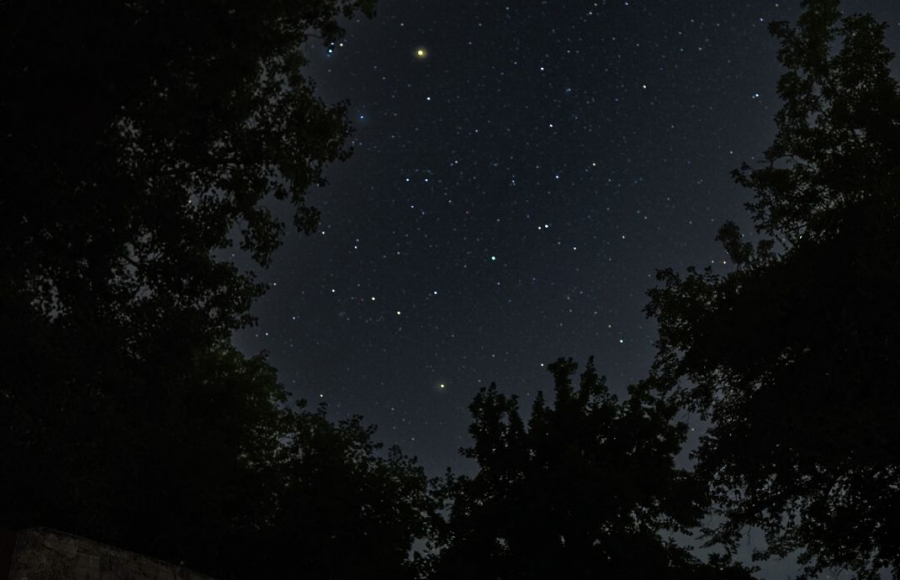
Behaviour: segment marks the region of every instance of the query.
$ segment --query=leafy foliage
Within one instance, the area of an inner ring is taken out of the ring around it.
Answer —
[[[676,408],[669,402],[655,397],[647,384],[631,387],[629,399],[621,403],[610,392],[590,361],[581,376],[577,390],[571,380],[577,365],[571,360],[560,359],[549,367],[555,378],[555,402],[551,408],[540,394],[536,399],[527,426],[519,414],[517,397],[506,397],[493,386],[481,390],[470,407],[474,420],[470,430],[475,444],[463,453],[478,462],[479,472],[473,477],[447,477],[445,492],[453,501],[443,539],[445,547],[436,564],[435,578],[489,578],[493,579],[630,577],[637,578],[750,578],[750,574],[725,560],[715,559],[711,565],[702,564],[682,548],[659,537],[662,530],[685,531],[699,522],[706,500],[703,490],[688,472],[675,468],[673,460],[686,436],[686,425],[672,422]]]
[[[357,578],[363,569],[394,578],[413,578],[417,568],[409,556],[415,539],[428,536],[434,506],[423,469],[395,448],[384,454],[372,438],[375,428],[365,427],[359,417],[334,424],[323,413],[290,408],[273,369],[260,357],[248,359],[230,348],[197,354],[190,373],[176,381],[140,383],[134,375],[110,393],[87,397],[29,392],[36,400],[7,400],[0,408],[4,429],[2,466],[9,476],[1,480],[0,509],[5,527],[21,528],[39,524],[66,530],[191,566],[223,578],[292,578],[299,568],[311,578]]]
[[[410,559],[415,540],[430,536],[437,505],[429,492],[428,481],[422,468],[395,447],[382,454],[372,439],[374,428],[364,426],[359,416],[333,425],[321,410],[316,413],[291,413],[286,416],[286,427],[271,461],[261,472],[264,485],[258,494],[249,497],[254,511],[250,524],[240,530],[229,553],[249,554],[225,569],[242,577],[294,578],[299,574],[312,578],[351,580],[362,577],[409,579],[418,577],[420,559]]]
[[[865,579],[887,566],[900,575],[900,527],[893,515],[900,504],[900,431],[897,426],[900,404],[894,369],[900,346],[900,316],[894,304],[900,288],[900,205],[896,194],[900,164],[900,93],[888,67],[892,56],[883,43],[884,26],[868,16],[842,16],[835,0],[809,0],[796,26],[775,22],[770,29],[783,43],[778,57],[787,70],[777,87],[785,105],[776,117],[778,134],[761,168],[742,167],[735,178],[756,193],[750,208],[759,233],[769,236],[755,245],[743,240],[738,226],[727,222],[718,235],[737,268],[728,274],[690,269],[685,277],[667,269],[657,275],[663,286],[651,290],[648,314],[658,319],[660,331],[654,377],[679,389],[684,402],[713,421],[697,455],[699,474],[711,482],[727,523],[717,529],[713,539],[736,543],[743,527],[754,524],[765,529],[768,546],[759,556],[780,556],[799,549],[808,576],[830,567],[847,568]]]
[[[745,164],[735,175],[739,183],[755,191],[755,200],[748,204],[758,229],[789,247],[806,238],[818,239],[839,232],[842,216],[859,202],[877,195],[889,195],[895,186],[900,159],[900,128],[893,122],[900,114],[900,99],[889,65],[894,55],[884,46],[885,24],[876,22],[870,15],[841,16],[838,0],[807,0],[802,3],[806,9],[794,28],[785,22],[772,23],[769,30],[782,42],[778,57],[787,70],[778,82],[778,93],[785,104],[775,117],[778,130],[774,143],[765,153],[765,167],[752,168]]]
[[[267,266],[285,228],[270,210],[280,200],[293,205],[295,227],[308,233],[316,230],[319,213],[305,202],[308,189],[323,184],[322,167],[349,154],[344,143],[349,130],[342,105],[326,107],[303,74],[303,43],[312,35],[330,43],[340,35],[339,18],[374,11],[372,0],[264,0],[250,4],[225,0],[66,3],[18,0],[0,3],[0,153],[3,159],[0,204],[0,500],[0,523],[10,528],[48,525],[196,567],[223,577],[293,577],[301,565],[309,578],[358,578],[362,563],[384,577],[411,578],[410,548],[427,523],[427,483],[420,467],[396,450],[383,454],[358,418],[334,425],[321,413],[292,408],[265,357],[246,358],[229,345],[231,331],[250,323],[249,306],[265,288],[220,258],[234,240],[262,266]],[[351,544],[358,557],[345,557]]]
[[[295,225],[307,232],[315,230],[319,212],[305,204],[306,189],[322,182],[323,165],[347,155],[343,145],[348,130],[342,106],[328,107],[314,96],[312,84],[302,76],[302,44],[316,28],[329,40],[341,34],[336,18],[371,5],[354,0],[262,1],[249,6],[236,2],[207,0],[192,3],[98,2],[83,6],[45,2],[5,2],[0,9],[0,33],[3,39],[1,115],[4,195],[0,203],[2,267],[7,276],[3,291],[56,319],[93,309],[90,315],[153,324],[151,312],[194,309],[209,313],[204,330],[220,334],[247,322],[248,301],[262,290],[248,276],[239,274],[229,263],[214,260],[209,252],[230,246],[229,233],[238,227],[242,246],[262,265],[267,264],[284,228],[260,202],[269,195],[295,205]]]

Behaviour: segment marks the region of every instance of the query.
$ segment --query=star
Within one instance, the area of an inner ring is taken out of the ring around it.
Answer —
[[[415,52],[415,55],[417,59],[422,60],[426,59],[428,55],[428,53],[427,49],[423,47],[418,47]]]

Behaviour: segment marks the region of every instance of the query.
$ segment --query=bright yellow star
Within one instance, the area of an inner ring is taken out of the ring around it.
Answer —
[[[427,50],[423,47],[421,47],[416,49],[415,54],[416,58],[420,59],[421,60],[427,58],[428,54]]]

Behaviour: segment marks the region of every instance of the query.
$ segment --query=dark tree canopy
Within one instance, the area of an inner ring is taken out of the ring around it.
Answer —
[[[40,525],[61,529],[190,566],[221,578],[294,578],[301,569],[307,578],[352,579],[367,576],[403,579],[417,576],[417,564],[409,558],[415,539],[428,537],[435,507],[423,469],[395,448],[383,453],[373,439],[374,428],[364,426],[359,417],[333,424],[323,413],[290,407],[272,369],[262,357],[247,358],[231,349],[197,354],[191,374],[159,383],[141,383],[133,377],[117,391],[89,398],[28,392],[39,398],[29,407],[0,405],[7,431],[2,442],[4,474],[0,507],[1,525],[14,529]],[[38,411],[10,417],[6,412],[22,413],[24,409]],[[61,412],[46,412],[45,405]]]
[[[323,104],[303,74],[303,44],[311,35],[328,42],[340,36],[339,18],[374,10],[371,0],[298,0],[76,3],[18,0],[0,3],[0,185],[0,526],[51,526],[193,566],[221,577],[293,578],[301,570],[310,578],[359,578],[362,563],[378,577],[411,578],[410,548],[425,528],[430,507],[423,470],[397,450],[382,454],[359,418],[334,425],[321,414],[292,408],[265,357],[245,357],[228,344],[232,330],[250,323],[249,306],[263,289],[251,276],[214,257],[235,239],[261,266],[267,265],[284,229],[269,211],[272,198],[293,204],[297,228],[310,233],[317,227],[318,213],[306,204],[307,189],[323,183],[323,166],[347,155],[344,107]]]
[[[660,538],[664,530],[685,532],[699,523],[706,500],[704,490],[691,474],[675,467],[674,460],[686,436],[686,425],[672,421],[677,407],[654,396],[647,384],[631,387],[628,400],[619,402],[595,371],[592,360],[581,375],[578,389],[571,384],[577,365],[571,360],[560,359],[549,367],[555,378],[554,406],[548,406],[539,393],[527,424],[521,418],[516,397],[506,397],[493,386],[481,390],[470,407],[474,420],[470,428],[475,444],[463,453],[477,461],[479,470],[474,477],[448,478],[445,491],[453,501],[443,539],[444,548],[435,563],[435,578],[511,579],[578,578],[671,578],[750,579],[748,572],[721,559],[706,565],[673,543]]]
[[[87,6],[39,0],[4,2],[0,9],[2,52],[0,110],[3,196],[0,200],[0,259],[4,274],[4,300],[17,300],[55,318],[86,312],[152,326],[155,312],[200,310],[207,315],[203,330],[225,332],[246,323],[248,302],[260,289],[228,263],[213,260],[210,251],[230,246],[229,234],[238,227],[242,246],[261,264],[267,264],[283,229],[261,202],[266,196],[289,200],[296,208],[296,225],[307,232],[316,229],[318,213],[304,202],[308,187],[321,183],[324,164],[347,155],[343,143],[348,130],[342,107],[322,104],[302,74],[302,44],[316,28],[328,39],[340,34],[337,17],[373,7],[368,0],[310,0],[241,2],[205,0],[187,3],[100,1]]]
[[[250,323],[249,304],[264,288],[229,262],[215,259],[214,252],[230,246],[232,237],[264,267],[278,243],[283,228],[262,202],[268,197],[289,200],[296,208],[296,225],[307,232],[316,228],[317,212],[304,203],[308,187],[321,183],[324,164],[347,155],[344,143],[348,128],[342,107],[322,104],[302,74],[302,43],[316,30],[327,39],[341,34],[336,20],[359,9],[372,11],[370,0],[309,0],[241,2],[206,0],[194,2],[93,2],[88,5],[32,0],[0,4],[0,154],[2,158],[0,211],[0,352],[0,392],[15,405],[24,391],[63,389],[88,398],[137,372],[170,367],[175,375],[191,364],[189,351],[228,341],[232,330]]]
[[[420,560],[409,558],[416,540],[430,536],[437,504],[430,494],[424,470],[395,447],[382,454],[373,439],[374,428],[364,426],[360,416],[334,424],[326,419],[324,410],[316,413],[294,412],[285,414],[283,431],[267,463],[253,473],[260,479],[252,495],[241,498],[249,520],[230,539],[218,556],[220,564],[224,554],[239,554],[230,561],[225,557],[225,575],[246,578],[304,578],[346,580],[365,578],[415,579],[420,575]]]
[[[761,167],[745,166],[734,175],[756,195],[749,207],[762,240],[753,246],[732,222],[723,226],[718,235],[736,266],[728,275],[691,269],[685,277],[669,270],[658,273],[662,286],[651,291],[648,313],[659,321],[660,332],[654,374],[679,390],[686,403],[713,421],[697,455],[699,473],[712,483],[726,521],[713,538],[736,543],[745,525],[762,526],[769,546],[762,556],[786,554],[799,549],[809,575],[830,567],[848,568],[860,577],[871,577],[882,567],[900,575],[900,422],[900,395],[895,371],[900,347],[900,313],[895,304],[900,291],[900,92],[888,69],[892,54],[884,47],[884,26],[867,15],[842,16],[836,0],[807,0],[798,24],[774,23],[770,30],[782,43],[778,58],[787,70],[777,86],[784,105],[776,117],[778,134]]]

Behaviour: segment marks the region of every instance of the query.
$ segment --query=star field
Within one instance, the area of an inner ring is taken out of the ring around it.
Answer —
[[[765,30],[768,21],[797,18],[800,2],[693,0],[462,2],[381,0],[376,19],[349,22],[347,37],[333,47],[309,46],[309,71],[325,101],[349,100],[354,156],[328,170],[330,185],[309,195],[324,217],[316,236],[289,235],[270,269],[259,274],[272,288],[254,309],[260,325],[234,337],[245,352],[268,351],[283,383],[298,397],[327,404],[334,418],[358,413],[379,426],[378,438],[416,456],[435,476],[449,466],[459,471],[471,469],[456,452],[467,443],[468,406],[477,389],[495,380],[502,390],[519,394],[526,408],[538,390],[552,388],[545,364],[566,355],[583,363],[592,354],[615,393],[645,376],[652,357],[656,326],[641,313],[657,268],[712,265],[727,269],[727,255],[712,238],[726,218],[747,224],[742,206],[749,194],[733,184],[728,172],[762,153],[774,136],[773,114],[778,111],[776,45]],[[896,47],[900,5],[891,0],[845,1],[846,11],[869,11],[892,24],[888,43]]]

